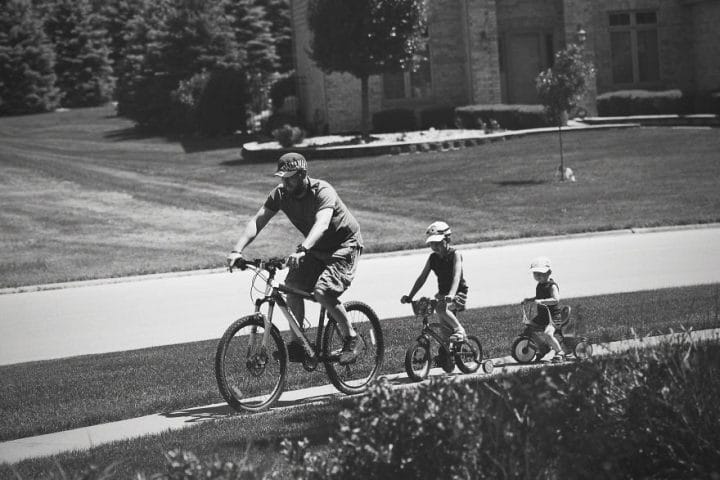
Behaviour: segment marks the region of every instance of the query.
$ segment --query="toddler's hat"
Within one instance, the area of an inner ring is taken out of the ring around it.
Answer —
[[[548,272],[551,268],[551,263],[549,258],[545,257],[537,257],[531,262],[530,269],[533,272],[544,273]]]

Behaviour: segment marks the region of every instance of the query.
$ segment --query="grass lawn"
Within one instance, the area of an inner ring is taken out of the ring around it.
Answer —
[[[128,121],[115,117],[110,107],[0,119],[0,272],[0,287],[5,287],[220,266],[248,217],[257,210],[276,181],[270,174],[275,165],[242,162],[239,145],[214,149],[196,143],[135,135]],[[564,134],[565,162],[576,172],[577,183],[552,181],[559,160],[556,134],[545,134],[455,151],[310,162],[310,174],[331,181],[360,222],[368,253],[422,246],[424,227],[433,220],[444,219],[454,227],[454,243],[634,227],[720,221],[720,136],[717,129],[642,128]],[[249,255],[282,255],[292,250],[300,238],[282,215],[255,242]]]
[[[206,341],[185,344],[0,367],[0,389],[3,393],[0,403],[0,441],[191,407],[223,402],[218,392],[214,377],[213,363],[216,341]],[[572,306],[581,333],[599,342],[633,337],[633,331],[640,335],[664,333],[682,326],[697,329],[720,327],[720,285],[708,285],[695,287],[571,299],[562,302]],[[468,310],[461,317],[469,332],[479,336],[487,357],[495,358],[508,355],[510,343],[522,328],[519,305]],[[413,316],[383,321],[386,349],[383,373],[403,372],[404,350],[419,333],[420,326]],[[322,367],[312,373],[307,373],[297,364],[290,364],[287,390],[329,383]],[[230,408],[226,407],[215,413],[222,415],[231,414]]]

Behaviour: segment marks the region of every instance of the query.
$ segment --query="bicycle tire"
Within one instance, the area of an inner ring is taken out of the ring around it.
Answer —
[[[519,336],[513,342],[511,348],[511,355],[518,363],[525,364],[530,363],[534,360],[538,353],[537,345],[529,338],[524,336]]]
[[[384,355],[384,342],[379,320],[373,309],[363,302],[351,301],[344,304],[349,319],[360,337],[360,351],[356,360],[346,365],[339,364],[333,356],[333,352],[342,349],[343,338],[335,320],[329,317],[327,325],[323,334],[323,355],[325,359],[324,364],[329,380],[341,392],[347,394],[357,394],[365,392],[370,384],[377,376],[382,366]]]
[[[593,353],[593,347],[590,342],[585,340],[580,340],[576,345],[574,349],[574,353],[577,358],[582,360],[587,359],[591,357]]]
[[[230,325],[220,340],[217,349],[215,359],[215,371],[217,383],[222,397],[236,411],[257,412],[267,409],[276,402],[284,389],[287,371],[287,349],[278,329],[273,325],[270,331],[270,339],[267,348],[260,345],[264,329],[263,315],[252,315],[241,318]]]
[[[483,355],[482,347],[479,338],[472,335],[468,335],[465,341],[457,345],[456,344],[455,359],[455,363],[462,373],[468,374],[477,372],[476,371],[481,367]]]
[[[405,359],[405,369],[409,378],[417,382],[424,380],[429,374],[431,367],[432,357],[430,343],[426,338],[420,337],[406,350]]]

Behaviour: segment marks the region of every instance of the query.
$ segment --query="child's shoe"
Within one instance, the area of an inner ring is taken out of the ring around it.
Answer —
[[[558,352],[551,360],[552,363],[561,363],[565,361],[566,359],[566,357],[564,353],[562,353]]]

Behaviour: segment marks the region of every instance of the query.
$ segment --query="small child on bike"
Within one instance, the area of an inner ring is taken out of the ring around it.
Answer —
[[[537,257],[531,263],[530,269],[537,284],[535,296],[522,299],[521,305],[532,302],[537,305],[537,315],[531,319],[531,323],[546,335],[550,342],[550,346],[556,353],[552,360],[554,362],[561,362],[565,360],[565,356],[564,351],[556,335],[562,338],[562,334],[555,326],[553,322],[559,320],[561,315],[561,310],[559,304],[559,288],[557,284],[550,276],[552,272],[550,259],[546,257]]]
[[[450,246],[451,229],[447,223],[440,221],[430,224],[426,231],[426,242],[432,250],[421,272],[408,295],[404,295],[401,299],[401,303],[410,303],[413,297],[424,285],[431,271],[435,273],[438,283],[438,292],[435,297],[438,301],[437,312],[439,317],[450,334],[448,340],[454,342],[461,342],[465,340],[466,334],[465,330],[458,320],[454,313],[464,311],[468,288],[463,276],[462,257],[458,251]]]

